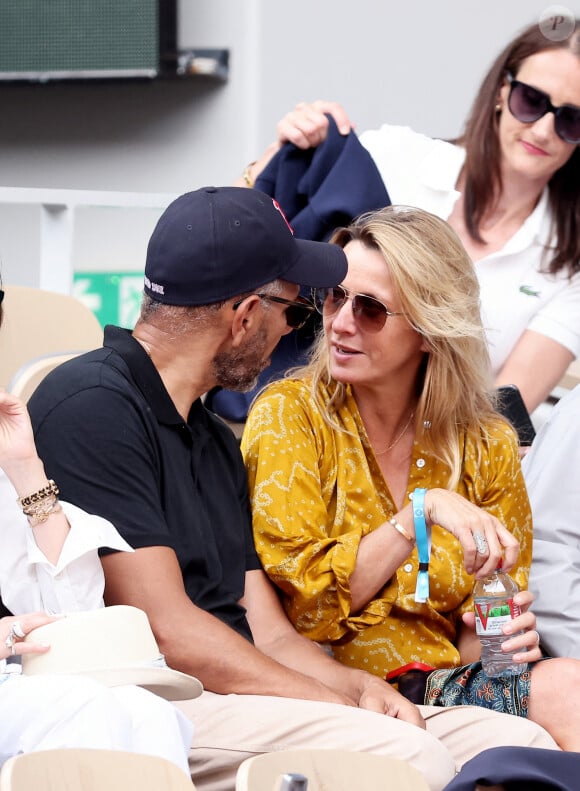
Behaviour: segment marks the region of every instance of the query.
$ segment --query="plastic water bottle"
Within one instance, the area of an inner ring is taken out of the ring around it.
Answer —
[[[520,608],[512,601],[519,588],[509,575],[498,568],[495,572],[484,578],[476,581],[474,589],[474,600],[476,631],[481,643],[481,658],[483,669],[488,676],[493,677],[504,675],[518,675],[527,668],[527,664],[514,662],[513,655],[502,651],[502,642],[508,638],[501,629],[506,623],[520,614]],[[526,649],[519,649],[519,653]]]

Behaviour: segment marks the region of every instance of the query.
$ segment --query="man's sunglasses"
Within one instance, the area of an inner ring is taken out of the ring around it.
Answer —
[[[554,106],[546,93],[525,83],[519,81],[508,73],[507,78],[510,85],[508,100],[508,106],[511,113],[517,120],[523,123],[533,123],[549,112],[554,113],[554,127],[556,132],[561,139],[569,143],[576,144],[580,143],[580,107],[568,104]]]
[[[351,300],[353,314],[357,323],[362,330],[370,332],[379,332],[384,326],[388,316],[399,316],[405,314],[391,311],[384,304],[375,298],[364,294],[350,292],[342,286],[338,285],[332,288],[318,288],[313,291],[314,302],[317,310],[324,316],[332,316],[345,304],[347,300]]]
[[[260,293],[253,294],[263,300],[286,305],[285,315],[288,326],[294,329],[298,329],[302,328],[310,316],[316,310],[315,305],[305,298],[300,296],[295,300],[289,300],[281,297]],[[247,296],[232,304],[235,311],[247,297]]]

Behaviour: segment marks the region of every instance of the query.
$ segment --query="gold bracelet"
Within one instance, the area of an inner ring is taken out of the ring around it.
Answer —
[[[393,517],[387,521],[395,528],[395,530],[414,546],[417,540]]]
[[[55,500],[51,505],[42,509],[38,509],[35,513],[26,514],[29,523],[32,528],[47,521],[48,518],[54,514],[62,511],[62,507],[59,501]]]
[[[256,159],[247,165],[243,172],[242,177],[245,183],[248,188],[253,188],[255,184],[255,180],[251,177],[251,169],[256,163]]]
[[[21,498],[17,498],[17,502],[23,510],[28,507],[36,503],[38,503],[50,498],[58,497],[59,493],[59,489],[54,480],[49,479],[46,486],[31,494]]]
[[[22,509],[24,514],[28,517],[41,513],[50,511],[57,502],[58,504],[58,498],[54,495],[51,496],[29,505]]]

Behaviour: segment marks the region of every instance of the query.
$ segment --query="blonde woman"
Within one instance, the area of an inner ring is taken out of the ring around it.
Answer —
[[[514,432],[494,410],[489,359],[479,311],[479,290],[474,268],[450,225],[423,210],[393,206],[362,217],[332,237],[348,256],[348,274],[341,286],[316,293],[325,328],[310,365],[295,376],[271,385],[253,406],[241,444],[249,473],[256,545],[266,572],[279,588],[286,611],[298,630],[313,640],[329,644],[337,660],[382,676],[410,662],[422,662],[438,669],[427,678],[424,704],[442,706],[476,704],[529,718],[544,726],[562,748],[580,750],[578,710],[573,691],[580,676],[580,665],[573,660],[536,661],[542,658],[527,583],[531,554],[531,516]],[[494,569],[501,558],[523,590],[516,597],[523,613],[513,621],[508,647],[518,662],[538,662],[521,675],[492,680],[482,674],[471,609],[474,578]],[[423,500],[427,531],[415,520],[410,496]],[[555,670],[568,696],[553,696],[552,678]],[[429,565],[420,567],[416,540]]]

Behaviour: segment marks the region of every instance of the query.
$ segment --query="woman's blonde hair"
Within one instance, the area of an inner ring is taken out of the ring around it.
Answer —
[[[457,235],[446,222],[423,210],[400,206],[391,206],[384,209],[362,215],[350,225],[335,232],[330,241],[343,248],[351,241],[357,241],[383,255],[393,281],[403,311],[411,325],[425,338],[427,349],[417,384],[418,403],[416,413],[417,437],[425,448],[449,466],[451,473],[450,488],[454,487],[460,475],[463,449],[459,445],[459,433],[465,431],[480,438],[487,435],[486,427],[498,419],[494,406],[489,355],[479,307],[479,286],[473,265]],[[318,341],[309,364],[300,370],[299,375],[310,380],[313,396],[321,407],[325,420],[335,428],[340,429],[334,414],[345,402],[346,386],[331,378],[326,340],[323,334]],[[332,397],[327,409],[318,396],[320,382],[330,387]]]

